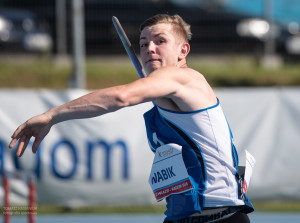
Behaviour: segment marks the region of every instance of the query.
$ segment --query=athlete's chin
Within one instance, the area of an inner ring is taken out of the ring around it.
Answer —
[[[160,64],[151,64],[151,65],[147,67],[147,71],[150,73],[162,67]]]

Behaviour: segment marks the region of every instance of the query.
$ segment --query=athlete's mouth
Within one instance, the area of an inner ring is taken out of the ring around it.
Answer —
[[[159,59],[150,59],[146,61],[146,63],[159,62],[161,62],[161,60]]]

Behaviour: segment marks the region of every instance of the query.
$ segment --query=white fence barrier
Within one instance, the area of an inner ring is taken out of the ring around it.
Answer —
[[[57,91],[41,90],[0,90],[0,168],[9,171],[20,170],[33,171],[37,177],[37,198],[39,204],[53,204],[71,206],[101,204],[146,204],[156,202],[153,195],[148,182],[153,155],[148,147],[142,114],[153,106],[151,102],[123,109],[116,112],[99,117],[90,119],[68,121],[54,126],[49,134],[41,145],[37,154],[33,155],[30,148],[24,154],[22,158],[15,158],[15,151],[7,148],[11,135],[16,127],[32,116],[43,112],[51,107],[62,104],[88,92],[80,90]],[[244,164],[244,152],[246,148],[257,160],[248,194],[250,199],[300,199],[300,180],[298,172],[298,166],[300,154],[300,88],[217,88],[216,93],[224,110],[232,130],[237,148],[240,155],[240,164]],[[26,203],[26,194],[21,185],[12,183],[12,192],[11,201],[17,203]],[[1,188],[0,193],[0,204],[3,199],[3,192]]]

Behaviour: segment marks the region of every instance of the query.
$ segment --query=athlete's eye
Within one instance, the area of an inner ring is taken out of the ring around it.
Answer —
[[[159,41],[159,45],[160,44],[167,42],[163,39],[160,39]]]
[[[141,43],[140,45],[140,49],[141,48],[145,47],[149,44],[145,43]]]

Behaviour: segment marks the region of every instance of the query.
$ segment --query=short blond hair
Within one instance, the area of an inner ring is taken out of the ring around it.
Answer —
[[[190,25],[187,23],[178,15],[177,14],[172,16],[167,14],[158,14],[148,19],[141,24],[140,29],[140,33],[145,27],[152,26],[158,24],[164,23],[173,25],[173,30],[176,35],[181,39],[186,42],[189,42],[187,41],[191,40],[192,34],[190,29]]]

